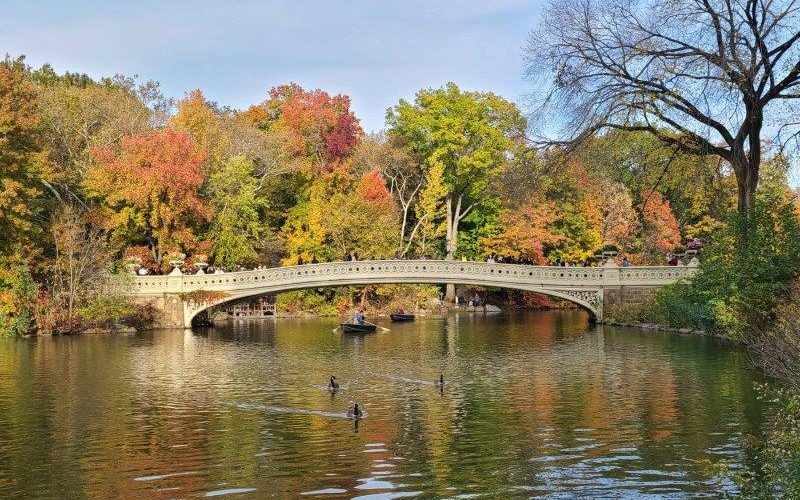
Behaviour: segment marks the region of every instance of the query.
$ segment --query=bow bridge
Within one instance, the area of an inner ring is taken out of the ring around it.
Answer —
[[[686,266],[654,266],[618,267],[612,262],[603,267],[561,267],[455,261],[411,260],[390,260],[321,263],[217,274],[174,274],[159,276],[135,276],[128,285],[128,294],[141,303],[151,303],[164,314],[160,322],[162,327],[179,328],[190,327],[193,317],[211,307],[255,296],[301,289],[351,285],[382,284],[455,284],[512,289],[534,292],[571,301],[587,311],[595,320],[602,321],[605,312],[616,306],[642,303],[662,286],[693,275],[696,271],[696,261]]]

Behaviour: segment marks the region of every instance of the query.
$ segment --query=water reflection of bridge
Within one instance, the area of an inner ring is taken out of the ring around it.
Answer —
[[[455,284],[523,290],[572,301],[600,321],[608,308],[640,303],[662,286],[693,275],[696,271],[696,266],[642,266],[621,268],[613,264],[597,268],[537,266],[475,262],[418,260],[334,262],[218,274],[147,276],[133,278],[128,294],[139,300],[152,303],[164,312],[163,327],[187,327],[196,315],[212,306],[270,293],[279,293],[293,290],[334,286],[378,284]]]

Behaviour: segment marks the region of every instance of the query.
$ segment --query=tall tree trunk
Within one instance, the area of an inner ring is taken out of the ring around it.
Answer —
[[[453,260],[455,252],[457,248],[458,238],[458,227],[461,215],[461,210],[462,198],[460,195],[457,201],[455,207],[453,207],[453,201],[451,196],[448,196],[446,202],[447,213],[446,252],[446,260]],[[447,284],[446,287],[445,299],[449,302],[455,302],[455,284]]]
[[[740,224],[738,238],[738,251],[740,255],[745,255],[749,250],[753,228],[755,222],[754,218],[761,154],[761,146],[757,139],[755,141],[751,139],[749,152],[745,152],[743,146],[734,150],[730,163],[734,170],[737,181],[737,202]]]

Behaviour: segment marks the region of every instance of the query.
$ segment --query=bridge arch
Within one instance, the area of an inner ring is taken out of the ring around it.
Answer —
[[[255,289],[229,295],[221,299],[200,304],[188,304],[185,318],[186,324],[190,325],[195,317],[211,308],[237,301],[268,294],[276,294],[305,289],[335,287],[372,284],[423,284],[436,285],[449,283],[444,281],[431,282],[415,280],[377,281],[366,283],[361,280],[341,280],[335,284],[320,285],[316,284],[300,284],[278,288],[267,286],[261,289]],[[483,281],[476,280],[472,282],[461,280],[452,284],[519,290],[541,294],[571,302],[587,312],[593,320],[602,319],[602,290],[583,290],[579,291],[563,290],[557,290],[535,287],[500,285],[488,285]]]

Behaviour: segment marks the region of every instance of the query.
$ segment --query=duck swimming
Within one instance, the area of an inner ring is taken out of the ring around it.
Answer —
[[[354,403],[347,411],[347,417],[350,418],[359,419],[363,417],[363,412],[359,406],[358,403]]]
[[[331,376],[329,381],[328,388],[331,390],[336,390],[340,388],[339,384],[337,381],[335,376]]]

